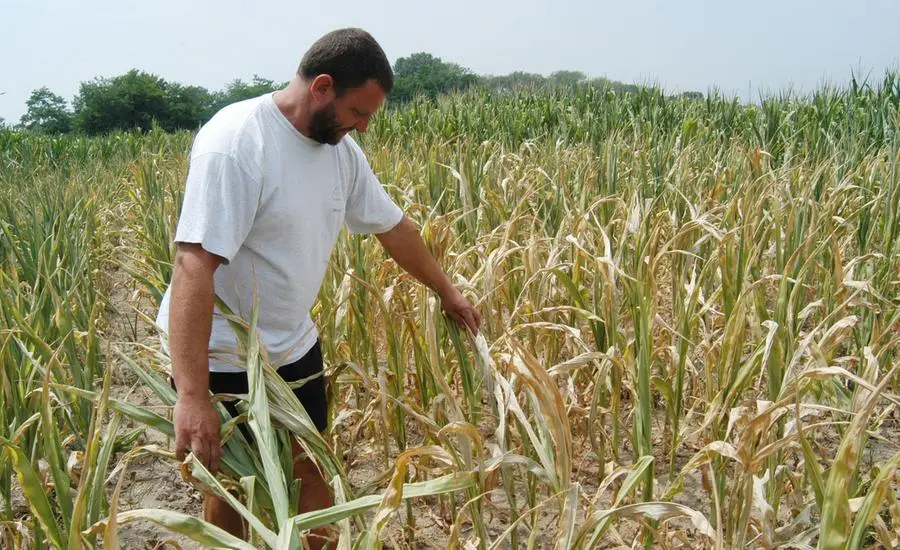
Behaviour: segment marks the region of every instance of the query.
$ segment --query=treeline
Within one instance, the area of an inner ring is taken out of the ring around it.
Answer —
[[[45,87],[33,91],[26,103],[26,113],[21,117],[18,128],[44,133],[60,133],[75,132],[93,135],[132,129],[150,130],[154,125],[169,131],[196,128],[211,117],[216,111],[228,104],[278,89],[285,84],[256,76],[249,82],[238,79],[231,82],[223,90],[212,92],[202,87],[170,82],[158,76],[134,69],[124,74],[111,78],[99,78],[82,83],[70,109],[65,99]]]
[[[219,91],[211,91],[202,87],[167,81],[159,76],[134,69],[122,75],[83,82],[71,105],[62,97],[45,87],[33,91],[26,103],[26,112],[14,128],[52,134],[73,132],[94,135],[123,130],[161,128],[168,131],[197,128],[224,106],[282,88],[287,84],[256,76],[249,82],[238,79],[231,82]],[[457,64],[446,62],[428,53],[417,53],[398,59],[395,64],[395,86],[390,97],[391,103],[402,103],[419,96],[434,98],[441,94],[478,87],[497,93],[526,88],[573,88],[581,86],[593,86],[618,92],[637,92],[640,87],[602,79],[590,79],[580,71],[559,71],[547,76],[522,72],[499,76],[477,75]],[[698,98],[703,96],[698,93],[690,93]]]

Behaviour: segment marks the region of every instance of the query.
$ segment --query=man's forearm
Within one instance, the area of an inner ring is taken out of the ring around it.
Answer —
[[[379,240],[389,254],[402,268],[424,284],[442,296],[453,288],[452,284],[444,272],[437,263],[427,248],[419,233],[418,229],[412,221],[405,217],[389,232],[377,235]]]
[[[169,323],[169,340],[173,365],[173,375],[179,396],[188,397],[208,397],[209,385],[208,350],[215,297],[213,280],[211,274],[199,270],[188,262],[176,263],[173,275]]]

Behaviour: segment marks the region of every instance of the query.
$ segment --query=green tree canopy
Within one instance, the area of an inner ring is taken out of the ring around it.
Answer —
[[[27,110],[20,120],[22,127],[34,131],[51,134],[68,132],[71,128],[72,116],[67,107],[66,101],[58,95],[52,92],[46,87],[42,87],[33,91],[26,103]]]
[[[569,87],[573,87],[579,84],[587,81],[587,77],[582,71],[563,70],[553,72],[550,76],[551,83],[561,86]]]
[[[155,75],[132,69],[128,73],[108,79],[99,78],[82,84],[75,102],[74,128],[89,134],[96,134],[119,130],[134,129],[149,130],[154,124],[166,130],[195,129],[207,121],[215,113],[217,96],[202,87],[184,85],[167,81]]]
[[[240,79],[236,79],[227,84],[225,89],[215,94],[212,100],[212,111],[211,115],[222,108],[233,103],[253,98],[268,93],[273,92],[286,86],[287,83],[278,84],[272,80],[261,77],[255,74],[249,83]]]
[[[489,90],[502,92],[522,88],[534,89],[545,87],[548,81],[545,76],[538,74],[519,71],[515,71],[506,75],[481,77],[482,82]]]
[[[187,86],[177,83],[165,83],[165,94],[167,106],[166,115],[159,123],[168,130],[185,129],[195,129],[207,121],[214,113],[215,96],[204,88],[196,86]]]
[[[397,60],[394,67],[395,79],[394,88],[391,94],[391,98],[401,101],[409,100],[417,95],[422,94],[432,98],[439,94],[465,89],[477,82],[478,78],[467,69],[457,64],[445,62],[431,54],[420,52]]]
[[[119,130],[135,129],[150,130],[155,121],[164,121],[167,116],[167,98],[165,81],[160,77],[137,70],[132,70],[125,74],[109,79],[100,78],[81,84],[79,93],[75,100],[75,113],[74,128],[89,134],[96,134]]]

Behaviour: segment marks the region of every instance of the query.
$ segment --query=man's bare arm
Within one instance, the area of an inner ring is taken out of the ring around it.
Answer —
[[[219,434],[220,422],[209,400],[209,375],[208,350],[215,299],[213,275],[223,259],[206,251],[198,244],[179,244],[173,271],[169,318],[169,341],[173,366],[173,375],[178,394],[174,414],[176,455],[181,460],[187,447],[213,472],[217,471],[221,450]]]

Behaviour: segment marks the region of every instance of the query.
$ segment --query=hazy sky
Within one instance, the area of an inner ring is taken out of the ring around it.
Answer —
[[[649,0],[596,1],[578,0],[454,0],[449,2],[350,0],[327,2],[244,0],[0,0],[0,117],[17,123],[30,91],[44,85],[71,101],[80,83],[98,76],[114,76],[136,67],[170,80],[218,89],[233,78],[250,79],[254,73],[278,81],[290,80],[303,51],[320,35],[339,26],[360,26],[370,31],[380,42],[391,60],[423,50],[481,73],[501,74],[521,70],[546,74],[558,69],[571,69],[626,82],[655,83],[672,90],[706,90],[713,86],[729,94],[756,97],[760,91],[787,88],[807,90],[823,82],[844,83],[855,68],[879,80],[885,68],[900,64],[900,1],[768,0],[749,1]]]

